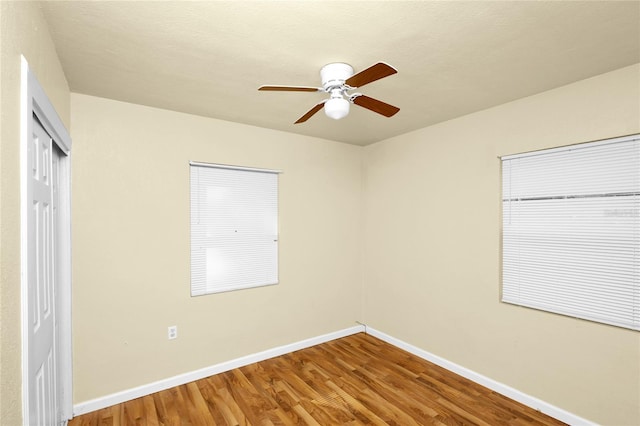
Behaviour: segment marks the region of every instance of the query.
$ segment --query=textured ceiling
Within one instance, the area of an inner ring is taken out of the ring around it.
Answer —
[[[632,64],[640,62],[640,1],[585,1],[503,2],[415,1],[206,1],[198,2],[176,1],[148,2],[134,1],[54,1],[41,3],[71,91],[360,145],[371,143]],[[358,89],[363,93],[402,108],[399,113],[390,119],[353,105],[348,117],[335,122],[319,112],[306,123],[294,125],[294,121],[327,95],[321,93],[257,92],[259,86],[265,84],[320,86],[319,68],[330,62],[348,62],[357,72],[381,60],[396,67],[399,73]]]

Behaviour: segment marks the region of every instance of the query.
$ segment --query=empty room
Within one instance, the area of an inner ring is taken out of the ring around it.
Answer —
[[[422,425],[640,425],[640,1],[1,1],[0,13],[0,425]]]

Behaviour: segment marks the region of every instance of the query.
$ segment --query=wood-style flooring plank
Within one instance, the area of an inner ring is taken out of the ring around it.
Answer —
[[[251,426],[336,425],[395,425],[399,426],[422,425],[470,425],[487,426],[502,425],[555,426],[563,423],[422,359],[366,334],[360,333],[233,370],[80,416],[71,420],[68,426],[120,426],[137,425],[160,426]]]

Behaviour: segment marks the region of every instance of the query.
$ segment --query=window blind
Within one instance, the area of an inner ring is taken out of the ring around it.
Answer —
[[[640,135],[633,136],[502,158],[503,228],[502,300],[506,302],[636,330],[640,329]]]
[[[191,162],[190,171],[191,195],[191,292],[192,296],[274,284],[278,283],[278,172],[266,170],[198,163]]]

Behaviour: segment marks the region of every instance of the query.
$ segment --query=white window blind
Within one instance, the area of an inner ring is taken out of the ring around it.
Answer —
[[[640,135],[506,157],[502,157],[503,190],[503,277],[502,300],[506,302],[627,328],[640,330]]]
[[[278,172],[274,171],[198,163],[192,162],[190,169],[191,205],[191,295],[195,296],[273,284],[278,283]]]

